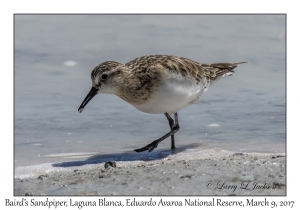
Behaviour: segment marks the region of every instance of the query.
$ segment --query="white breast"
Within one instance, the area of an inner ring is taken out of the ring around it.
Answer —
[[[175,113],[196,101],[204,91],[206,91],[210,83],[204,77],[197,85],[196,80],[191,79],[187,79],[180,77],[174,77],[170,78],[167,78],[162,81],[161,85],[156,93],[154,93],[153,97],[146,103],[138,105],[133,106],[143,112],[154,114],[164,113],[166,112],[170,113]]]

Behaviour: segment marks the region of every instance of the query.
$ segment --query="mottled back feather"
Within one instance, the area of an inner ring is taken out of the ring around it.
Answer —
[[[164,55],[146,55],[148,56],[143,56],[135,59],[125,64],[128,67],[133,70],[141,73],[145,73],[152,67],[158,68],[162,68],[180,75],[183,77],[190,77],[196,79],[199,83],[203,77],[206,77],[207,81],[213,81],[227,73],[234,73],[233,69],[237,67],[238,64],[246,63],[247,62],[233,63],[225,63],[203,64],[199,63],[186,58],[176,56]]]

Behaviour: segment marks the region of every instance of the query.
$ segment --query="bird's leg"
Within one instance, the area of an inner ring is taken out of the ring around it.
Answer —
[[[174,125],[174,121],[167,112],[166,114],[165,112],[165,115],[169,122],[170,129],[172,130],[172,128]],[[175,134],[171,135],[171,149],[175,149],[176,147],[175,146],[175,142],[174,135]],[[176,116],[177,118],[177,114],[176,112]],[[174,115],[175,117],[175,114]]]
[[[174,114],[175,118],[175,125],[173,120],[168,113],[164,113],[167,118],[169,121],[169,125],[171,125],[172,123],[171,129],[172,130],[160,138],[147,145],[146,146],[139,149],[135,149],[134,151],[139,152],[147,151],[148,150],[150,152],[154,150],[160,142],[169,137],[170,136],[174,135],[180,128],[178,122],[178,118],[177,113]],[[175,147],[175,142],[173,141],[171,144],[172,149],[176,148]],[[171,136],[171,140],[172,142],[172,138]],[[174,140],[174,136],[173,139]]]
[[[175,126],[176,125],[178,129],[178,132],[180,128],[178,120],[178,116],[177,111],[175,114],[174,112],[175,124],[172,125]],[[175,142],[174,138],[172,139],[171,137],[171,149],[175,149],[176,147],[175,146]]]

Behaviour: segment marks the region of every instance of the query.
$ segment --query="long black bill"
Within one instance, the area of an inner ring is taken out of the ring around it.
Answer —
[[[97,93],[97,91],[99,90],[94,87],[92,87],[90,91],[85,98],[79,108],[78,111],[80,113],[82,112],[84,108],[87,104]]]

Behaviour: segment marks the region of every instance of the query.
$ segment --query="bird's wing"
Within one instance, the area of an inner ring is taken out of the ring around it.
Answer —
[[[199,82],[205,77],[207,81],[213,81],[222,76],[229,76],[234,73],[233,69],[237,67],[240,64],[246,63],[247,62],[231,63],[223,63],[203,64],[196,62],[186,58],[176,56],[166,55],[149,55],[147,56],[143,56],[135,59],[125,64],[129,68],[144,72],[145,72],[151,67],[163,68],[164,69],[180,75],[183,77],[189,77],[193,78]]]

